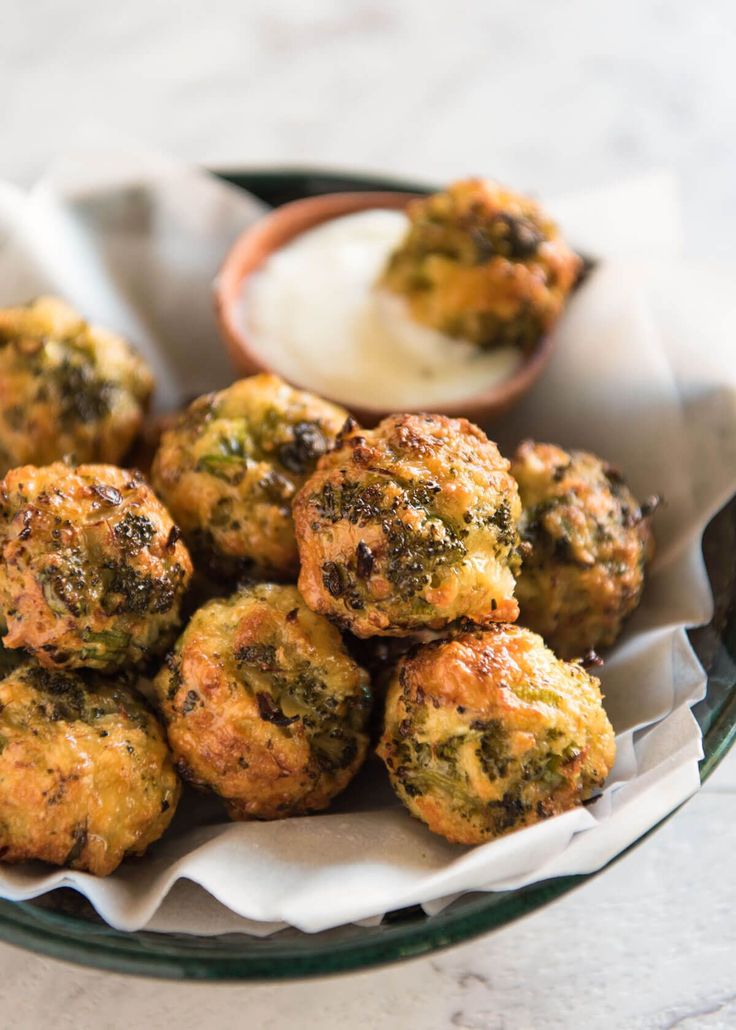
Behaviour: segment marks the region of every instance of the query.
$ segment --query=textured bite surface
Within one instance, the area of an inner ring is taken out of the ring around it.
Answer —
[[[196,612],[155,681],[158,702],[166,722],[169,740],[182,776],[222,796],[233,819],[277,819],[323,809],[347,785],[364,760],[368,744],[367,727],[371,701],[367,674],[347,655],[338,631],[325,619],[308,610],[293,586],[261,584],[242,589],[228,599],[211,601]]]
[[[125,455],[140,428],[144,411],[153,389],[153,378],[145,363],[122,338],[102,328],[89,325],[68,305],[54,297],[43,297],[26,306],[0,309],[0,475],[13,467],[33,463],[41,466],[69,455],[79,462],[98,461],[116,463]]]
[[[603,784],[615,758],[614,734],[601,703],[600,683],[577,664],[560,661],[536,634],[517,626],[504,625],[423,646],[400,662],[388,692],[384,732],[378,751],[386,764],[393,787],[408,809],[433,831],[456,843],[478,844],[562,812],[581,803]]]
[[[153,484],[181,527],[197,559],[214,572],[228,576],[256,573],[280,579],[296,577],[297,555],[291,512],[292,498],[336,438],[348,412],[309,393],[293,389],[276,376],[263,374],[239,381],[223,391],[196,399],[171,430],[164,433],[152,470]]]
[[[521,622],[541,634],[558,654],[569,658],[583,655],[591,649],[611,645],[620,634],[624,620],[639,604],[644,583],[644,570],[653,553],[653,539],[649,523],[650,502],[641,506],[627,487],[619,472],[591,453],[579,451],[566,452],[557,446],[526,441],[519,447],[511,465],[518,484],[524,508],[519,531],[529,549],[525,555],[517,588]]]
[[[486,348],[513,346],[528,352],[554,326],[580,271],[581,260],[565,243],[556,226],[535,201],[490,182],[474,178],[455,183],[445,191],[411,202],[407,211],[411,223],[404,241],[390,257],[381,284],[407,300],[411,314],[418,322]]]
[[[108,670],[138,663],[168,647],[178,627],[180,602],[192,573],[189,555],[171,518],[139,474],[107,465],[83,465],[76,468],[57,463],[43,468],[29,466],[13,469],[0,483],[0,609],[8,629],[3,641],[9,648],[26,648],[47,668],[86,667]]]
[[[323,458],[295,500],[294,514],[301,565],[299,588],[309,606],[336,619],[358,636],[401,635],[416,629],[442,627],[461,617],[480,623],[515,620],[518,610],[514,595],[514,572],[518,566],[516,525],[521,511],[518,493],[507,462],[481,430],[466,420],[434,415],[395,415],[383,420],[375,430],[353,428],[341,435],[338,447]]]
[[[127,854],[140,855],[163,834],[174,813],[181,790],[162,731],[153,714],[128,686],[67,672],[51,672],[28,660],[0,679],[0,862],[18,862],[36,859],[104,876],[112,873]]]

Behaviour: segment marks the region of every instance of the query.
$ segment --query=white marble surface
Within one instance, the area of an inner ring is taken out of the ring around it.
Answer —
[[[494,0],[408,0],[212,1],[204,6],[130,0],[124,5],[37,1],[0,0],[1,177],[27,184],[83,122],[98,121],[188,159],[217,164],[314,163],[390,171],[437,180],[476,170],[549,195],[659,167],[674,168],[682,181],[688,250],[698,256],[736,256],[735,6],[727,0],[621,0],[616,5],[599,0]],[[698,797],[643,846],[584,888],[498,934],[433,957],[378,972],[289,986],[236,987],[167,985],[79,970],[0,946],[0,1027],[220,1027],[432,1030],[447,1027],[520,1030],[524,1028],[724,1028],[736,1026],[736,880],[732,856],[736,845],[736,756],[732,754]]]

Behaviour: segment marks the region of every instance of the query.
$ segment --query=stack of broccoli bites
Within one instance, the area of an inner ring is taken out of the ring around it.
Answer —
[[[0,621],[4,630],[0,686],[0,858],[10,863],[35,858],[106,876],[128,855],[141,854],[166,831],[181,793],[163,728],[134,686],[135,671],[165,652],[178,628],[181,602],[192,572],[189,555],[170,516],[140,475],[109,464],[84,464],[90,460],[117,461],[126,453],[139,429],[154,382],[146,366],[118,336],[87,324],[62,301],[46,297],[27,306],[0,311],[0,459],[7,474],[0,484]]]
[[[638,505],[619,473],[591,454],[526,442],[510,464],[481,430],[466,420],[428,414],[396,414],[364,430],[338,406],[287,385],[274,375],[257,375],[194,401],[162,436],[152,469],[153,490],[140,473],[93,461],[120,461],[137,434],[152,385],[150,373],[123,340],[87,325],[59,300],[49,298],[0,313],[0,459],[6,466],[0,494],[0,860],[37,859],[105,875],[161,836],[175,812],[182,779],[221,798],[233,819],[280,819],[323,811],[357,774],[370,750],[372,693],[367,664],[385,701],[378,750],[399,799],[433,831],[461,844],[479,844],[579,805],[601,788],[614,762],[615,744],[597,680],[587,670],[590,649],[611,644],[640,598],[652,541],[649,520],[654,502]],[[573,261],[532,208],[511,222],[496,212],[481,227],[508,261],[523,247],[529,274],[573,275]],[[155,716],[135,687],[141,673],[154,675]],[[198,608],[185,598],[195,571],[211,599]],[[440,226],[440,211],[430,207],[425,217]]]
[[[360,638],[405,637],[408,645],[396,664],[383,663],[388,686],[383,731],[378,749],[399,798],[433,830],[459,843],[477,844],[580,804],[601,787],[614,761],[614,733],[603,709],[599,683],[578,660],[559,659],[539,635],[512,624],[527,608],[513,597],[517,578],[524,585],[527,569],[543,565],[546,556],[524,539],[529,519],[509,464],[479,429],[465,420],[433,415],[396,415],[383,420],[373,431],[349,424],[295,499],[294,515],[301,562],[299,587],[306,602]],[[606,510],[609,519],[628,523],[642,542],[649,540],[645,514],[619,484],[615,511]],[[580,633],[564,657],[581,659],[592,643],[585,623],[578,621]],[[585,510],[589,498],[569,484],[570,506]],[[627,593],[627,607],[618,611],[617,627],[632,604]],[[639,578],[644,556],[633,552]],[[611,527],[600,532],[609,541]]]

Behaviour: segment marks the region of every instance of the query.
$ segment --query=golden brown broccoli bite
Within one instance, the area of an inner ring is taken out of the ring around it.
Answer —
[[[479,844],[577,806],[603,784],[616,755],[613,731],[603,708],[598,681],[577,664],[560,661],[536,634],[517,626],[501,625],[423,646],[400,662],[388,692],[384,732],[378,751],[386,764],[395,792],[414,815],[424,821],[431,830],[458,844]]]
[[[145,408],[153,389],[153,378],[145,363],[120,336],[86,322],[64,302],[52,297],[43,297],[26,306],[0,309],[0,475],[13,467],[31,463],[42,465],[69,455],[79,462],[92,461],[117,462],[125,455],[140,428]]]
[[[292,497],[314,468],[319,457],[329,449],[348,415],[344,410],[311,394],[293,389],[276,376],[263,374],[239,381],[223,391],[196,399],[173,428],[164,434],[152,469],[153,484],[181,527],[196,559],[216,574],[231,576],[257,574],[286,579],[296,576],[297,556],[291,512]]]
[[[167,511],[138,473],[106,465],[83,465],[76,468],[57,463],[43,468],[27,466],[11,470],[0,483],[0,608],[8,629],[3,641],[8,648],[26,648],[46,668],[90,667],[108,671],[139,662],[166,649],[178,629],[180,602],[192,573],[190,558]]]
[[[466,420],[434,415],[394,415],[383,420],[375,430],[348,429],[341,437],[338,448],[324,457],[295,500],[294,514],[301,566],[299,589],[310,607],[337,620],[357,636],[399,636],[423,628],[438,629],[462,617],[481,624],[493,621],[513,621],[519,612],[513,596],[515,571],[518,565],[516,524],[520,513],[519,497],[506,460],[478,428]]]
[[[104,876],[112,873],[126,855],[141,855],[167,828],[179,799],[180,787],[160,725],[142,700],[128,686],[73,672],[52,672],[28,660],[0,679],[0,861],[15,862],[36,859]]]
[[[627,487],[619,472],[591,453],[580,451],[566,452],[557,446],[526,441],[518,447],[511,469],[518,483],[524,509],[519,529],[527,547],[517,588],[522,622],[543,636],[556,652],[565,658],[583,656],[587,651],[614,643],[625,619],[639,605],[644,583],[644,570],[653,553],[653,539],[648,519],[657,502],[652,499],[641,506]]]
[[[178,769],[185,778],[222,796],[233,819],[277,819],[322,810],[348,784],[364,760],[368,742],[367,729],[371,700],[367,674],[347,655],[337,630],[326,619],[309,611],[293,586],[261,584],[242,589],[228,599],[212,601],[196,612],[154,683]]]
[[[582,262],[563,240],[556,226],[535,201],[486,180],[470,179],[452,184],[447,190],[409,203],[407,211],[411,223],[403,242],[391,256],[380,284],[407,300],[411,315],[420,323],[486,348],[513,346],[528,352],[552,329],[579,274]]]

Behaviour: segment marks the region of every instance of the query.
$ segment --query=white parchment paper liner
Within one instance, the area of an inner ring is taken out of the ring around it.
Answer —
[[[705,678],[683,628],[708,621],[712,602],[700,552],[700,536],[710,518],[736,489],[736,371],[733,358],[736,318],[730,270],[694,268],[680,260],[678,206],[672,181],[664,175],[561,201],[554,207],[569,237],[603,262],[574,300],[561,328],[558,350],[545,378],[503,424],[490,430],[507,454],[524,435],[596,450],[625,470],[637,494],[664,494],[667,503],[655,520],[658,548],[644,600],[602,672],[607,708],[617,731],[618,758],[606,790],[597,802],[478,848],[460,848],[433,836],[394,800],[378,762],[371,762],[331,814],[274,823],[215,824],[208,802],[187,798],[171,832],[141,861],[127,862],[109,879],[35,865],[0,868],[0,896],[21,901],[65,885],[84,893],[104,919],[117,928],[206,933],[243,931],[263,936],[289,924],[311,933],[352,921],[376,922],[387,911],[419,902],[432,914],[464,890],[504,890],[555,876],[590,872],[604,864],[699,788],[700,731],[689,709],[704,694]],[[158,373],[157,407],[164,410],[233,379],[214,326],[210,285],[228,245],[263,209],[257,201],[201,172],[143,152],[99,142],[56,165],[29,194],[0,183],[0,304],[16,303],[48,289],[60,293],[91,318],[120,331],[136,343]]]

